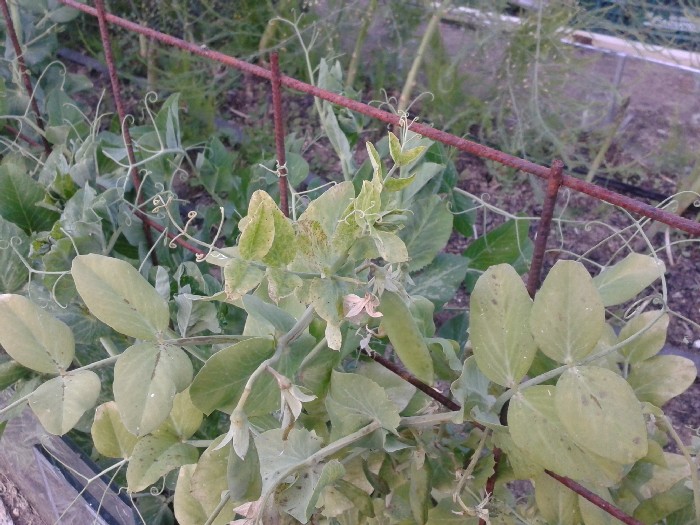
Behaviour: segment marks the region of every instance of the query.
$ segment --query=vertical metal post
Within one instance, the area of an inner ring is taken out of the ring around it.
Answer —
[[[273,109],[274,131],[277,161],[277,171],[279,179],[280,207],[285,216],[289,217],[287,168],[286,165],[285,136],[282,109],[281,86],[281,77],[279,67],[279,60],[278,53],[271,53],[270,60]]]
[[[45,133],[45,126],[36,99],[26,63],[24,59],[23,53],[6,0],[0,0],[0,8],[5,19],[7,31],[14,49],[20,73],[27,95],[30,99],[30,104],[32,109],[36,116],[36,124],[41,131]],[[44,150],[47,156],[51,153],[51,146],[43,133],[41,137]]]
[[[112,92],[118,117],[119,118],[130,167],[129,174],[137,194],[137,214],[140,218],[144,215],[139,206],[143,203],[143,196],[141,192],[141,180],[138,173],[131,135],[126,120],[126,114],[121,96],[120,86],[112,51],[111,42],[107,26],[104,0],[95,0],[99,28],[109,74]],[[145,236],[149,249],[153,246],[153,240],[150,227],[143,221],[143,228]],[[155,251],[151,251],[151,259],[154,265],[158,264],[157,256]]]
[[[558,192],[562,182],[563,166],[563,162],[559,160],[553,160],[550,170],[546,193],[540,220],[536,236],[531,266],[528,275],[527,290],[531,297],[534,297],[540,282],[541,271],[544,259],[544,255],[552,220]]]

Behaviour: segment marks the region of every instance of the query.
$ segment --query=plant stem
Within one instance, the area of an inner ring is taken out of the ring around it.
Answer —
[[[86,365],[81,367],[72,371],[79,371],[105,367],[115,363],[121,354],[117,355],[114,355],[104,359]]]
[[[361,25],[358,32],[354,48],[348,68],[348,71],[345,84],[345,92],[349,91],[352,87],[354,83],[360,59],[361,52],[365,42],[369,27],[373,20],[378,4],[378,0],[370,0],[370,4],[366,9]]]
[[[682,440],[672,425],[668,417],[664,415],[662,420],[667,431],[671,435],[679,449],[689,465],[696,519],[696,523],[700,524],[700,481],[698,478],[698,468],[696,464]]]
[[[310,305],[300,317],[293,327],[285,334],[279,338],[275,353],[269,358],[262,362],[251,375],[248,379],[234,411],[243,411],[245,403],[251,392],[255,382],[268,366],[272,367],[280,359],[285,348],[300,335],[309,325],[314,317],[314,308]]]
[[[204,525],[211,525],[219,515],[230,498],[230,492],[226,491],[222,496],[220,501],[212,513],[207,519]]]
[[[415,84],[419,69],[430,41],[435,31],[438,27],[438,24],[444,13],[450,6],[452,0],[445,0],[434,12],[426,28],[403,87],[399,100],[397,110],[399,114],[403,113],[408,106],[408,102]]]
[[[495,402],[494,409],[498,412],[504,404],[517,392],[542,383],[550,379],[557,377],[570,368],[578,366],[582,366],[602,358],[616,351],[637,339],[653,326],[666,312],[662,309],[660,314],[646,326],[643,329],[620,342],[602,351],[585,358],[576,363],[566,364],[523,382],[500,395]]]
[[[249,339],[256,336],[232,335],[217,335],[212,336],[195,336],[163,340],[162,343],[172,345],[185,346],[208,345],[230,343],[234,343]]]
[[[33,391],[16,400],[0,410],[0,416],[25,402],[33,395],[34,391]]]

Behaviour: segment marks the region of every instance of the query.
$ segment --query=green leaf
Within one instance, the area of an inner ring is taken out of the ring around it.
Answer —
[[[410,258],[409,269],[412,272],[420,270],[432,262],[440,251],[445,247],[452,231],[452,215],[448,209],[446,202],[436,195],[430,195],[413,203],[411,207],[412,213],[408,214],[408,221],[405,228],[399,233],[404,242]]]
[[[415,284],[406,289],[412,295],[420,295],[429,299],[437,305],[440,306],[452,299],[467,273],[468,267],[463,258],[457,254],[439,253],[431,264],[412,277]]]
[[[134,447],[137,441],[137,437],[130,433],[123,424],[117,405],[114,401],[110,401],[97,407],[91,430],[91,434],[94,446],[98,452],[104,456],[114,458],[127,458],[131,456]]]
[[[196,447],[182,442],[175,436],[164,434],[159,436],[151,435],[140,438],[135,445],[127,468],[126,477],[129,490],[133,492],[142,491],[171,471],[183,465],[196,463],[199,455]]]
[[[73,262],[71,272],[78,292],[93,315],[103,322],[121,333],[138,339],[153,340],[169,326],[169,312],[167,303],[133,266],[124,261],[96,254],[77,255]]]
[[[384,181],[384,187],[385,191],[390,192],[397,192],[402,190],[412,184],[416,178],[415,174],[407,177],[401,178],[397,178],[391,177]]]
[[[577,525],[581,523],[581,517],[579,513],[578,500],[578,495],[570,489],[566,487],[545,473],[540,473],[533,481],[535,488],[535,499],[538,509],[545,520],[549,523],[555,523],[561,525]]]
[[[342,343],[342,335],[340,329],[340,325],[343,321],[344,316],[343,309],[343,299],[345,288],[342,284],[337,281],[329,279],[314,279],[311,283],[309,293],[309,301],[314,308],[317,314],[327,323],[325,331],[325,335],[329,348],[336,350],[340,350]]]
[[[379,230],[375,230],[372,235],[378,252],[383,259],[389,263],[401,263],[409,260],[409,256],[405,245],[399,236],[393,233]]]
[[[73,334],[68,326],[55,318],[23,296],[3,293],[0,297],[0,344],[13,359],[24,366],[41,373],[52,374],[61,374],[69,367],[75,354],[75,346]]]
[[[63,435],[73,428],[86,411],[93,407],[99,395],[101,386],[99,377],[93,372],[89,370],[73,371],[51,379],[37,388],[29,399],[29,404],[34,413],[48,432],[57,435]]]
[[[293,188],[295,188],[302,184],[307,178],[309,174],[309,164],[299,153],[286,151],[286,158],[287,174],[289,185]]]
[[[314,510],[322,491],[327,487],[331,485],[345,474],[345,469],[339,461],[334,459],[325,464],[317,464],[299,471],[295,482],[276,496],[281,509],[303,523],[307,523]]]
[[[8,155],[0,165],[0,215],[6,220],[15,224],[27,233],[32,232],[48,231],[52,229],[53,224],[59,219],[59,214],[53,210],[40,206],[46,196],[46,192],[43,186],[32,179],[22,160]]]
[[[0,359],[0,391],[4,390],[15,383],[20,380],[26,379],[33,374],[31,370],[23,366],[6,356],[2,356]]]
[[[0,216],[0,267],[3,269],[0,273],[0,293],[11,293],[16,291],[23,287],[27,282],[29,274],[28,270],[14,251],[13,248],[23,257],[27,257],[29,253],[29,238],[18,226]]]
[[[680,356],[660,355],[638,363],[634,364],[627,379],[635,394],[639,400],[648,402],[660,408],[671,399],[681,394],[693,384],[697,375],[696,365],[690,360]]]
[[[250,262],[239,258],[233,258],[228,261],[224,267],[224,289],[226,293],[226,300],[229,302],[234,302],[259,285],[265,275],[265,272]]]
[[[182,149],[180,133],[179,114],[179,93],[174,93],[164,102],[156,117],[155,121],[156,127],[161,135],[161,139],[167,149],[178,150]]]
[[[669,316],[665,313],[658,311],[650,311],[638,315],[628,321],[626,325],[620,331],[617,342],[619,343],[639,332],[645,329],[647,330],[634,341],[623,346],[618,351],[631,363],[636,363],[652,357],[661,351],[666,341],[666,336],[669,323]]]
[[[193,403],[207,415],[217,409],[230,413],[234,408],[249,377],[262,362],[271,357],[274,352],[274,344],[272,340],[267,338],[251,338],[219,351],[211,357],[207,361],[195,378],[190,389],[190,393]],[[256,381],[253,392],[258,392],[263,388],[275,387],[263,376]],[[273,392],[278,400],[280,392]]]
[[[193,369],[190,359],[181,348],[145,342],[133,345],[120,355],[115,366],[113,387],[115,400],[125,426],[133,435],[142,436],[156,430],[167,418],[171,411],[175,394],[188,387],[192,379]]]
[[[494,265],[501,264],[509,264],[513,266],[517,273],[521,274],[527,271],[532,253],[533,245],[528,236],[529,221],[512,219],[477,239],[469,245],[462,255],[467,258],[468,268],[476,270],[485,270]],[[477,279],[478,275],[470,272],[467,276],[465,282],[468,292],[471,291]]]
[[[302,286],[303,282],[299,276],[290,272],[271,267],[267,267],[266,274],[268,282],[268,294],[275,303],[279,303],[280,300],[293,295],[296,290]]]
[[[254,295],[245,295],[243,298],[243,305],[249,316],[265,322],[272,326],[276,334],[281,335],[290,331],[296,322],[295,318],[284,310],[272,304],[266,302]]]
[[[648,448],[646,426],[640,404],[629,384],[621,377],[610,370],[593,366],[577,366],[564,372],[557,383],[555,391],[555,401],[557,413],[561,422],[576,443],[582,447],[617,463],[630,464],[646,456]]]
[[[299,466],[307,459],[322,448],[323,442],[316,434],[302,428],[292,428],[285,440],[283,429],[270,430],[259,435],[254,439],[260,462],[260,471],[262,478],[262,494],[264,495],[275,489],[281,475]]]
[[[251,440],[244,459],[240,458],[233,447],[228,447],[228,461],[226,474],[231,501],[234,505],[256,500],[260,497],[262,488],[262,480],[260,470],[260,463],[255,443]]]
[[[196,161],[196,165],[198,172],[198,179],[210,194],[215,194],[226,193],[235,189],[236,186],[234,172],[235,163],[238,156],[236,153],[228,151],[218,137],[215,136],[210,138],[203,152],[198,153]]]
[[[400,167],[407,166],[417,159],[426,150],[426,146],[418,146],[406,151],[402,151],[402,146],[399,140],[393,132],[389,132],[389,148],[390,154],[395,163]]]
[[[416,392],[416,387],[412,385],[397,375],[375,361],[361,362],[357,369],[357,373],[376,383],[383,389],[387,396],[394,404],[399,412],[403,411],[406,408]]]
[[[428,519],[424,525],[476,525],[480,522],[478,517],[469,517],[464,515],[462,510],[457,503],[453,502],[452,497],[446,497],[438,502],[438,505],[432,508],[428,512]]]
[[[153,434],[159,434],[166,433],[177,437],[182,441],[189,439],[199,430],[203,419],[203,413],[193,404],[189,393],[189,389],[185,389],[174,396],[172,408],[168,417],[165,421]]]
[[[584,525],[619,525],[620,522],[605,511],[582,496],[578,495],[578,503],[579,509]],[[608,489],[592,485],[587,488],[611,504],[616,505]]]
[[[605,307],[621,304],[635,297],[648,286],[665,273],[665,264],[659,259],[636,253],[630,253],[627,257],[613,266],[605,269],[592,280],[599,292]]]
[[[470,336],[476,361],[484,375],[496,383],[509,388],[515,386],[524,377],[533,361],[537,348],[530,332],[528,321],[533,305],[523,282],[514,269],[510,265],[501,264],[490,268],[480,277],[475,286],[470,299]]]
[[[357,374],[332,372],[330,387],[326,400],[326,404],[331,420],[331,431],[333,440],[358,430],[372,421],[379,421],[385,429],[391,432],[395,432],[400,420],[398,409],[388,396],[385,390],[372,380]]]
[[[605,322],[605,311],[598,292],[584,266],[580,262],[560,260],[553,267],[535,297],[530,320],[531,331],[537,344],[544,354],[560,363],[571,364],[589,355],[594,349],[601,336]]]
[[[355,195],[353,186],[351,182],[346,181],[333,186],[325,191],[321,196],[311,202],[307,208],[298,219],[298,222],[309,221],[315,222],[319,224],[326,237],[330,238],[335,230],[346,209]]]
[[[685,507],[693,505],[693,491],[687,487],[685,481],[680,481],[668,490],[643,501],[635,508],[633,517],[643,523],[651,525],[662,522],[668,515]]]
[[[476,406],[483,411],[489,410],[495,401],[495,397],[488,392],[490,383],[487,377],[478,368],[475,356],[471,356],[464,360],[462,373],[458,379],[452,383],[450,390],[456,402],[462,406],[465,414],[470,414],[472,408]]]
[[[229,447],[217,449],[222,439],[217,437],[202,454],[191,477],[190,486],[191,495],[200,503],[207,516],[211,515],[217,506],[228,487],[227,474],[227,461],[229,457]],[[215,523],[226,524],[233,515],[232,509],[236,500],[229,500]],[[228,516],[228,520],[224,519]]]
[[[173,504],[175,516],[179,525],[200,525],[206,522],[213,511],[214,507],[210,508],[208,501],[214,497],[213,491],[211,497],[207,498],[207,503],[202,502],[193,494],[192,487],[192,477],[198,465],[188,464],[180,467],[176,485]],[[226,525],[230,523],[233,516],[233,503],[228,501],[217,517],[212,523],[212,525]],[[225,467],[225,461],[220,463]]]
[[[434,373],[432,359],[426,344],[409,309],[400,296],[386,289],[382,295],[380,305],[378,309],[383,315],[381,322],[397,355],[406,368],[419,379],[429,384],[434,382]]]
[[[554,472],[581,482],[585,482],[605,486],[611,486],[619,482],[625,472],[623,465],[597,455],[579,446],[572,438],[559,419],[555,406],[555,387],[539,385],[515,394],[511,400],[508,411],[508,422],[511,435],[515,444],[526,455],[525,459],[532,461]]]
[[[241,256],[245,259],[252,260],[261,260],[270,250],[273,244],[275,236],[275,223],[273,207],[276,207],[270,196],[262,190],[258,190],[251,196],[247,216],[240,221],[238,225],[241,232],[238,245]]]

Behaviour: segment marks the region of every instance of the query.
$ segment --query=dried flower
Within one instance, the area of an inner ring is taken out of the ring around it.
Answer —
[[[355,324],[360,324],[364,318],[365,315],[375,318],[382,317],[383,313],[375,311],[375,307],[379,306],[380,302],[378,298],[369,292],[365,294],[364,299],[354,294],[349,294],[343,297],[343,305],[345,317]]]

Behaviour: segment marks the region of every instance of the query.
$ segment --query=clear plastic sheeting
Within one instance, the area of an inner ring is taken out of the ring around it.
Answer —
[[[97,479],[95,470],[82,458],[80,453],[59,437],[46,433],[28,407],[21,414],[8,422],[0,443],[0,471],[12,481],[46,524],[137,525],[132,506],[104,480],[113,472]],[[9,404],[11,393],[7,391],[0,394],[0,407]]]

